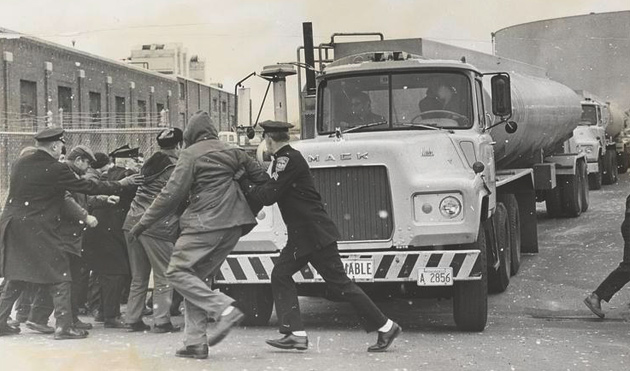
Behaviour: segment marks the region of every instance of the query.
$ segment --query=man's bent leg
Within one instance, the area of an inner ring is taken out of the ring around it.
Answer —
[[[64,282],[60,282],[47,285],[48,287],[49,293],[52,298],[54,306],[54,313],[56,320],[56,328],[69,329],[73,323],[72,319],[71,300],[71,282],[66,281]]]
[[[151,270],[151,265],[145,250],[152,248],[150,245],[145,249],[143,245],[144,240],[141,235],[139,239],[134,239],[130,238],[128,232],[125,231],[125,236],[127,240],[127,245],[130,267],[132,276],[129,294],[127,302],[126,319],[126,323],[137,323],[142,320],[142,313],[145,307],[145,303],[146,299],[149,282],[149,277]],[[154,298],[154,308],[156,304]]]
[[[35,285],[36,290],[33,297],[33,303],[28,317],[28,321],[34,323],[42,325],[47,325],[50,317],[54,310],[54,306],[53,299],[50,293],[49,285],[41,284]]]
[[[170,309],[172,301],[173,289],[166,277],[166,272],[173,250],[173,243],[165,240],[154,238],[150,236],[140,235],[139,238],[143,245],[151,267],[153,268],[154,288],[153,292],[154,322],[155,325],[162,325],[170,323]]]
[[[207,344],[207,337],[206,333],[208,322],[208,318],[205,310],[193,304],[186,299],[184,299],[185,317],[184,315],[185,323],[185,336],[184,345],[189,346],[203,344]]]
[[[308,259],[304,257],[296,260],[294,255],[287,247],[282,251],[272,270],[271,279],[272,289],[280,333],[285,334],[289,334],[294,331],[303,331],[304,327],[301,318],[299,303],[295,283],[292,276],[304,266],[307,264]]]
[[[6,283],[1,295],[0,296],[0,325],[6,324],[15,303],[27,286],[27,283],[23,281],[5,280]]]

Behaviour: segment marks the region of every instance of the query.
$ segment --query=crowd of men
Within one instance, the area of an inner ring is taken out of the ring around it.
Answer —
[[[46,128],[35,135],[36,146],[24,149],[12,167],[9,194],[0,219],[0,277],[4,277],[0,306],[0,336],[20,334],[20,322],[32,330],[53,335],[56,340],[85,338],[93,325],[78,318],[86,306],[93,311],[95,322],[103,321],[105,328],[120,328],[129,331],[175,332],[181,330],[171,322],[174,292],[182,295],[184,304],[184,347],[176,351],[176,357],[207,358],[208,348],[219,343],[246,315],[232,298],[208,285],[241,237],[256,226],[255,214],[264,206],[277,203],[288,230],[288,240],[272,272],[271,281],[281,338],[266,341],[275,348],[304,350],[308,348],[308,338],[301,318],[293,274],[310,262],[337,295],[352,304],[368,332],[378,331],[377,342],[367,349],[371,352],[385,351],[402,331],[399,325],[386,317],[363,291],[346,276],[337,247],[339,232],[325,210],[306,162],[300,153],[289,145],[289,123],[274,121],[262,122],[265,144],[273,156],[270,175],[242,149],[219,141],[217,130],[207,113],[200,111],[191,117],[185,131],[175,128],[165,129],[155,138],[160,148],[141,165],[137,148],[121,147],[108,154],[94,153],[84,145],[75,146],[61,159],[65,141],[63,128]],[[146,301],[151,273],[153,277],[153,328],[142,320],[147,313]],[[9,319],[15,303],[19,300],[16,320]],[[47,324],[53,311],[56,319],[55,328]],[[121,312],[121,297],[127,304],[125,316]]]

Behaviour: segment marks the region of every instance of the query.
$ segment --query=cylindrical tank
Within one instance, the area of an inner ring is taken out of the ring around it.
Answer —
[[[495,162],[498,169],[530,167],[535,164],[541,162],[543,156],[551,155],[560,144],[571,137],[580,120],[582,110],[580,97],[570,88],[557,82],[543,78],[529,76],[510,72],[512,99],[513,115],[510,121],[515,121],[518,125],[517,131],[511,134],[507,133],[503,124],[491,129],[491,134],[495,142]],[[489,89],[490,83],[484,85]]]
[[[609,113],[608,124],[606,128],[606,133],[613,138],[620,134],[625,127],[624,119],[624,115],[621,109],[614,104],[610,104],[609,107]]]

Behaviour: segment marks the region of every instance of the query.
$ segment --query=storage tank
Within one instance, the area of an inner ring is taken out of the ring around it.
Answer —
[[[608,124],[606,128],[606,133],[613,138],[617,137],[625,127],[625,116],[621,108],[614,104],[609,104],[609,115]]]
[[[552,80],[511,72],[511,84],[513,115],[510,121],[515,121],[518,125],[517,131],[511,134],[506,132],[504,124],[491,129],[491,135],[496,142],[495,147],[495,161],[498,169],[530,167],[535,164],[541,162],[541,157],[550,155],[565,141],[571,137],[580,120],[581,114],[581,98],[570,88]],[[489,90],[489,80],[484,85]]]

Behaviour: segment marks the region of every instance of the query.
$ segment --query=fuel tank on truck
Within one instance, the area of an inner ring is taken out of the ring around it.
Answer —
[[[606,132],[610,137],[614,138],[621,133],[622,130],[625,129],[624,115],[621,108],[614,104],[609,104],[609,113],[608,124],[606,127]]]
[[[517,131],[511,134],[506,133],[504,125],[499,125],[491,129],[491,135],[495,141],[495,160],[497,169],[516,168],[525,168],[541,162],[541,156],[551,155],[558,146],[572,136],[573,131],[579,123],[581,115],[581,98],[570,88],[562,84],[545,78],[529,76],[515,72],[510,72],[513,114],[511,121],[515,121],[518,125]],[[488,80],[484,85],[489,90],[490,84]]]

